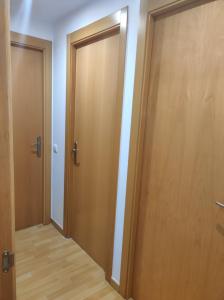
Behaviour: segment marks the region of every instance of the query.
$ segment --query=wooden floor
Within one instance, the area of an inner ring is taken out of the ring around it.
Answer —
[[[47,226],[37,226],[17,232],[16,237],[17,296],[17,300],[92,300],[100,299],[101,300],[119,300],[123,299],[117,293],[104,279],[104,273],[100,267],[72,240],[65,239],[51,224]]]

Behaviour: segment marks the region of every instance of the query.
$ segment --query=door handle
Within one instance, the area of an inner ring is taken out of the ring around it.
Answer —
[[[41,136],[38,136],[36,139],[36,143],[35,143],[31,145],[35,147],[34,153],[36,153],[37,157],[39,157],[40,159],[42,152],[41,154],[42,147]]]
[[[74,164],[77,166],[81,165],[80,164],[78,161],[78,151],[79,153],[78,145],[78,141],[75,141],[73,147],[72,151],[73,153]]]
[[[224,204],[219,202],[216,202],[216,206],[217,205],[222,208],[224,208]]]

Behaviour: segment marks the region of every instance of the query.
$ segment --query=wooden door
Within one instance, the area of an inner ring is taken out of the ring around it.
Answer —
[[[13,266],[7,273],[3,273],[2,266],[2,257],[3,251],[7,250],[11,252],[14,251],[14,238],[13,234],[14,230],[14,217],[13,213],[14,209],[13,202],[13,166],[12,143],[12,117],[10,93],[9,58],[10,53],[9,20],[9,0],[2,0],[0,3],[0,67],[0,141],[0,300],[15,300],[15,271]]]
[[[73,178],[71,235],[86,252],[105,270],[107,266],[111,232],[111,220],[115,204],[114,193],[114,169],[118,170],[116,159],[115,146],[119,138],[115,133],[117,119],[116,114],[117,110],[118,76],[119,49],[120,43],[120,33],[110,35],[100,38],[82,46],[75,50],[76,59],[75,72],[76,76],[75,87],[75,111],[74,138],[78,143],[77,163],[73,168]]]
[[[38,50],[15,46],[11,46],[12,58],[12,81],[13,103],[13,119],[14,141],[15,186],[15,204],[16,230],[43,223],[43,145],[40,144],[43,142],[43,52]]]
[[[148,102],[146,118],[141,195],[134,268],[133,295],[134,300],[224,300],[224,209],[216,204],[217,201],[224,203],[224,153],[224,90],[224,0],[207,2],[199,1],[197,6],[193,5],[155,18],[152,46],[152,55]]]

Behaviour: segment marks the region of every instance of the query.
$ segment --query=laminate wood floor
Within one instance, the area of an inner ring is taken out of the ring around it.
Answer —
[[[73,240],[64,238],[52,225],[44,226],[40,225],[16,232],[16,257],[17,279],[17,300],[109,300],[121,300],[123,299],[105,280],[104,272]]]

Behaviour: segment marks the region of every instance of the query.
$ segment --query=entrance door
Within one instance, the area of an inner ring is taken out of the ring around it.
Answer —
[[[13,120],[14,142],[15,185],[15,208],[16,230],[43,223],[43,149],[42,145],[43,137],[43,52],[30,48],[15,46],[11,46],[12,58],[12,82],[13,104]]]
[[[198,1],[198,6],[193,5],[155,18],[149,91],[144,145],[142,183],[134,268],[133,295],[134,300],[224,300],[224,208],[215,202],[224,203],[224,78],[224,0],[207,2]]]
[[[74,140],[74,158],[72,170],[72,195],[71,200],[72,204],[71,219],[71,236],[106,272],[108,264],[108,257],[112,251],[111,238],[114,226],[114,214],[116,203],[116,184],[115,180],[118,170],[118,163],[119,133],[117,133],[118,123],[119,118],[117,114],[120,108],[121,104],[118,100],[118,85],[120,42],[120,30],[113,31],[113,32],[91,40],[87,43],[82,44],[73,50],[76,56],[73,72],[75,75],[75,112],[73,128]]]

